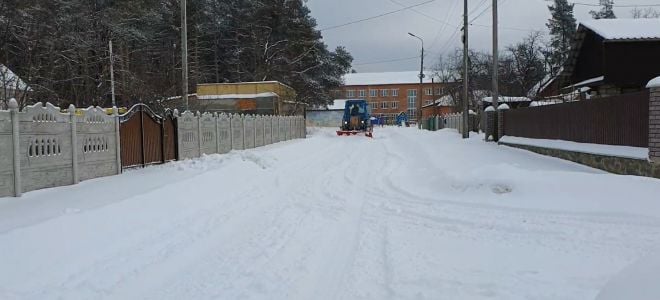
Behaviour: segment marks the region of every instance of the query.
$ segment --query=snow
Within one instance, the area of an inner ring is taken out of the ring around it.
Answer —
[[[490,112],[496,111],[494,107],[493,106],[489,106],[483,111]]]
[[[650,81],[649,82],[646,87],[649,88],[660,88],[660,76],[655,78]]]
[[[499,96],[498,99],[498,103],[504,103],[523,102],[531,102],[532,100],[526,97],[517,97],[503,96]],[[492,97],[486,97],[482,98],[483,102],[491,103],[492,101]]]
[[[351,73],[344,75],[345,86],[381,85],[396,84],[419,84],[419,71],[405,71],[401,72],[390,72],[368,73]],[[431,83],[432,81],[433,73],[426,71],[425,74],[424,83]],[[436,82],[440,82],[437,79]]]
[[[271,97],[278,97],[277,93],[271,92],[263,92],[265,93],[249,94],[234,94],[212,95],[199,95],[196,97],[200,100],[213,100],[236,99],[251,99]]]
[[[484,142],[480,134],[463,141],[455,130],[421,131],[414,128],[375,128],[375,138],[337,137],[333,129],[310,128],[310,138],[130,171],[118,176],[85,181],[78,185],[28,192],[21,198],[0,198],[0,299],[593,299],[612,277],[627,266],[654,251],[660,243],[660,180],[614,175],[558,159]]]
[[[655,39],[660,39],[660,19],[645,18],[639,19],[618,19],[603,19],[583,21],[581,24],[593,31],[607,40],[622,40]]]
[[[0,64],[0,87],[6,87],[17,90],[22,91],[26,90],[31,91],[32,89],[21,79],[11,70],[2,64]]]
[[[600,77],[591,78],[580,82],[570,86],[566,87],[567,88],[579,87],[593,83],[599,82],[604,80],[604,76],[598,76]],[[578,91],[583,92],[582,88]],[[589,90],[585,90],[583,91],[587,91]]]
[[[500,110],[506,110],[510,109],[509,105],[508,105],[505,103],[501,104],[500,104],[497,109]]]
[[[611,279],[601,291],[595,300],[615,300],[624,299],[647,300],[655,300],[660,299],[660,284],[658,284],[658,277],[660,274],[660,252],[656,252],[639,260],[627,267],[622,271]]]
[[[610,145],[583,143],[561,140],[536,139],[510,136],[505,136],[500,139],[500,142],[511,144],[531,146],[562,150],[586,153],[600,155],[646,160],[648,159],[648,148],[624,146]]]

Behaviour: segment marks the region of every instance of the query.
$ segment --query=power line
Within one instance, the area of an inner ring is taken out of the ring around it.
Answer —
[[[375,19],[396,13],[407,10],[430,3],[435,1],[437,0],[430,0],[425,2],[409,6],[403,7],[403,8],[388,12],[374,16],[349,22],[347,23],[336,25],[320,29],[319,31],[325,31],[339,28],[359,23]]]

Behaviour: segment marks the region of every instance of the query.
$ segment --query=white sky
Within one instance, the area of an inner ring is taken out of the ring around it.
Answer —
[[[360,65],[365,63],[418,56],[421,43],[406,33],[411,32],[423,38],[427,54],[425,68],[429,68],[436,62],[440,52],[451,51],[460,45],[460,31],[450,40],[451,35],[462,21],[463,0],[435,0],[435,1],[415,8],[417,12],[410,10],[395,13],[381,18],[323,32],[325,42],[332,48],[342,44],[354,55],[354,69],[360,72],[419,70],[419,59],[377,64]],[[421,3],[429,0],[308,0],[307,4],[318,23],[318,28],[323,28],[377,15],[402,8],[397,2],[405,6]],[[550,16],[547,6],[552,3],[544,0],[499,0],[500,48],[518,41],[534,30],[548,31],[545,25]],[[490,51],[491,47],[491,28],[479,25],[491,25],[493,12],[489,9],[473,22],[469,34],[470,47]],[[493,0],[469,0],[469,11],[476,11],[470,15],[470,19],[475,17],[491,4]],[[590,19],[589,11],[599,8],[575,5],[575,15],[578,21]],[[615,0],[615,5],[650,4],[660,4],[660,0]],[[614,8],[618,18],[630,18],[632,8]],[[598,4],[598,0],[568,1],[573,2]],[[437,20],[449,22],[454,26],[446,26]],[[504,29],[503,27],[514,28],[519,30]],[[438,20],[424,16],[420,12]]]

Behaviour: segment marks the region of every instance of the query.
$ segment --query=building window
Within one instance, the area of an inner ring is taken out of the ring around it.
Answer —
[[[369,102],[370,108],[373,110],[377,108],[377,102]]]
[[[378,95],[378,90],[369,90],[370,94],[370,97],[377,97]]]
[[[398,91],[400,90],[396,89],[392,89],[391,91],[391,95],[394,97],[398,97]]]
[[[346,97],[350,99],[350,98],[354,98],[355,96],[355,91],[353,90],[349,90],[347,91],[346,92]]]
[[[397,101],[393,101],[392,103],[391,101],[391,108],[393,109],[397,109],[398,107],[398,103]]]
[[[417,90],[413,89],[409,89],[408,92],[407,97],[408,103],[407,114],[409,119],[413,119],[416,120],[416,110],[417,94]]]
[[[425,105],[429,105],[432,104],[433,100],[425,100]]]
[[[388,102],[381,102],[381,109],[387,109],[388,107]]]
[[[439,95],[443,95],[444,91],[442,88],[437,88],[435,89],[436,91],[436,93],[434,94]]]
[[[365,98],[366,96],[366,91],[364,90],[359,90],[359,97],[361,98]]]
[[[382,89],[381,92],[381,96],[383,97],[387,97],[388,95],[389,90],[385,89]]]
[[[431,88],[427,88],[425,91],[427,96],[432,96],[433,94],[433,89]]]

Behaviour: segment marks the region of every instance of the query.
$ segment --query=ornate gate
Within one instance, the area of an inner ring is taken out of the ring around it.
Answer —
[[[158,164],[177,159],[176,138],[176,121],[171,113],[167,113],[162,117],[153,112],[149,107],[143,104],[136,104],[125,114],[120,116],[120,126],[121,156],[122,168],[142,167],[147,165]]]

